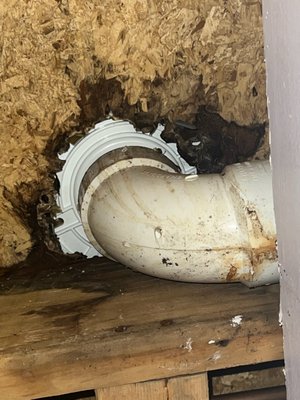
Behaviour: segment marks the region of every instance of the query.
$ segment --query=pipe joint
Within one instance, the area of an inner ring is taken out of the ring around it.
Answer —
[[[107,150],[93,159],[81,174],[80,181],[75,194],[76,213],[79,223],[72,231],[73,237],[79,231],[84,234],[89,247],[86,255],[102,254],[135,270],[158,277],[189,282],[242,282],[249,286],[273,283],[278,280],[275,223],[274,219],[270,165],[268,161],[259,161],[233,165],[225,168],[223,174],[197,175],[193,169],[185,167],[179,155],[165,151],[165,144],[158,145],[157,137],[150,147],[148,139],[144,142],[131,140],[124,146],[108,146]],[[70,246],[74,249],[76,244],[73,240]],[[133,137],[138,133],[134,130]],[[98,133],[95,138],[102,136]]]

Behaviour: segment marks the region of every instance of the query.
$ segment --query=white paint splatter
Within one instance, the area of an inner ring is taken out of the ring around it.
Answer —
[[[214,344],[215,344],[216,341],[214,340],[209,340],[208,343],[209,345]]]
[[[241,325],[243,317],[243,315],[236,315],[236,316],[232,318],[231,322],[231,326],[233,327],[237,327]]]
[[[221,354],[220,351],[218,351],[214,353],[211,359],[214,361],[216,361],[221,358]]]
[[[191,352],[192,350],[192,342],[193,344],[192,338],[188,338],[184,346],[182,347],[187,350],[189,351],[187,352]]]

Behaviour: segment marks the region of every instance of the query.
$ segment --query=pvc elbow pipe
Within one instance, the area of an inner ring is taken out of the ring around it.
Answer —
[[[138,271],[162,278],[190,282],[242,282],[251,287],[278,281],[275,223],[274,218],[270,165],[268,161],[256,161],[226,167],[223,174],[203,175],[185,175],[178,173],[178,169],[169,159],[153,150],[131,147],[113,151],[96,161],[87,171],[80,186],[79,206],[83,227],[90,242],[102,254]]]
[[[190,282],[243,282],[249,287],[277,282],[279,278],[277,266],[276,233],[274,217],[270,166],[268,161],[256,161],[228,166],[221,175],[195,175],[195,168],[190,166],[180,157],[174,144],[167,144],[159,137],[164,127],[160,124],[152,135],[138,132],[130,122],[110,119],[101,122],[85,137],[59,158],[66,161],[62,171],[57,174],[60,184],[60,192],[56,198],[61,211],[57,216],[60,220],[55,229],[63,251],[67,253],[81,252],[88,257],[104,255],[134,269],[157,277]]]

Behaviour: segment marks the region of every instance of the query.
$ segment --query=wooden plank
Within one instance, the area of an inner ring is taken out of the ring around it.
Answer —
[[[194,376],[186,376],[169,379],[168,384],[168,388],[169,400],[209,400],[208,380],[206,372],[202,374],[198,374]]]
[[[239,284],[211,285],[187,284],[157,279],[133,272],[119,265],[106,260],[61,259],[52,254],[44,256],[33,260],[14,271],[8,273],[0,279],[0,389],[2,397],[7,400],[30,399],[109,386],[113,386],[203,372],[216,369],[282,359],[282,333],[278,323],[279,286],[275,285],[251,289]]]
[[[97,400],[187,400],[209,400],[207,373],[190,376],[186,376],[178,377],[167,380],[163,380],[144,382],[126,385],[101,388],[95,391]]]
[[[224,375],[217,374],[217,376],[212,376],[212,383],[214,397],[215,396],[238,392],[242,390],[247,391],[255,390],[273,387],[284,386],[285,384],[285,379],[284,370],[282,366],[280,367],[271,368],[256,370],[252,370],[245,372],[233,373],[225,375],[227,374],[224,371]]]
[[[99,400],[168,400],[168,397],[166,383],[163,379],[159,381],[155,381],[145,382],[114,387],[104,388],[96,390],[96,399]]]

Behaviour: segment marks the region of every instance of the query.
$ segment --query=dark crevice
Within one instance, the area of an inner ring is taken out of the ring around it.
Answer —
[[[164,134],[164,139],[169,142],[176,142],[180,154],[189,164],[197,167],[198,173],[220,173],[226,165],[242,162],[250,159],[254,156],[260,144],[265,133],[265,124],[259,124],[251,126],[241,126],[233,122],[228,122],[221,117],[218,113],[207,110],[206,106],[201,106],[195,120],[190,123],[184,124],[182,120],[168,129]]]

